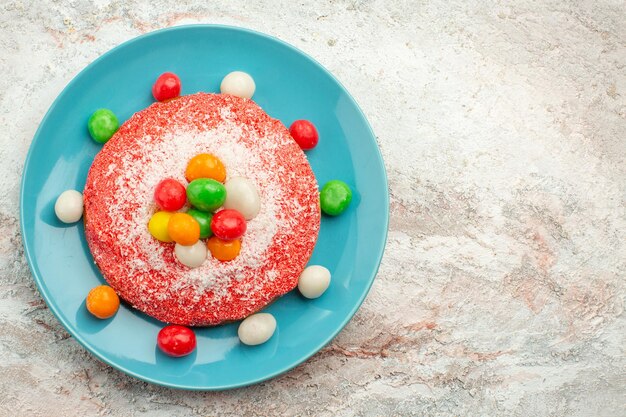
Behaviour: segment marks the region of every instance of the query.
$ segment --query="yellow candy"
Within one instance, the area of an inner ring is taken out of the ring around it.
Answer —
[[[168,224],[171,217],[174,213],[163,211],[159,211],[154,214],[151,218],[148,224],[149,231],[152,236],[160,241],[165,242],[172,242],[173,240],[170,236],[168,232]]]

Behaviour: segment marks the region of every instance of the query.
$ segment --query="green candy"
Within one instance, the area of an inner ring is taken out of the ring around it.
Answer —
[[[320,202],[321,210],[326,214],[332,216],[337,216],[346,210],[352,199],[352,192],[348,185],[344,182],[339,180],[331,180],[325,184],[320,193]]]
[[[103,144],[107,142],[119,128],[119,121],[113,112],[108,109],[97,109],[90,117],[88,121],[88,129],[91,136],[96,142]]]
[[[186,212],[196,220],[200,227],[200,238],[203,239],[210,237],[213,234],[210,226],[213,215],[212,213],[208,213],[195,209],[191,209]]]
[[[222,206],[226,198],[226,190],[223,184],[213,179],[199,178],[188,184],[186,192],[189,202],[197,209],[206,212],[212,212]]]

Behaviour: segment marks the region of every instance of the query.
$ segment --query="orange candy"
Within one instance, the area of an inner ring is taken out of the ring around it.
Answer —
[[[214,236],[207,240],[207,246],[213,257],[221,261],[229,261],[235,259],[238,255],[240,251],[241,247],[241,241],[238,239],[228,241],[222,240]]]
[[[99,319],[106,319],[112,317],[118,310],[120,303],[119,297],[113,289],[106,285],[101,285],[92,289],[89,293],[86,299],[86,306],[89,312]]]
[[[185,174],[186,179],[190,182],[199,178],[209,178],[220,182],[224,182],[226,175],[226,170],[220,159],[211,154],[203,153],[204,154],[199,154],[193,157],[189,162],[186,169]]]
[[[190,215],[186,213],[174,213],[169,220],[167,227],[167,231],[171,239],[177,243],[184,246],[189,246],[194,244],[200,239],[200,227],[197,221]]]

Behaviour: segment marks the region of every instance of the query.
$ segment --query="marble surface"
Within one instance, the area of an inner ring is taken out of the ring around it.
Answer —
[[[626,378],[624,301],[626,258],[626,4],[620,0],[491,2],[383,0],[314,2],[172,1],[2,1],[0,5],[0,161],[0,416],[122,415],[127,416],[274,415],[297,416],[626,416]],[[251,388],[219,393],[191,393],[160,388],[132,379],[95,360],[67,334],[46,307],[35,288],[22,252],[18,215],[18,191],[23,163],[36,127],[54,98],[79,70],[108,49],[139,34],[162,27],[197,22],[221,23],[248,27],[280,37],[315,57],[338,77],[354,95],[373,126],[388,169],[391,198],[389,244],[377,279],[361,310],[334,342],[306,363],[276,379]]]

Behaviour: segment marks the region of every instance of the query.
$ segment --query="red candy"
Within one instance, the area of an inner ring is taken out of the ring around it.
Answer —
[[[154,198],[156,203],[161,210],[168,211],[176,211],[182,208],[186,201],[186,188],[180,183],[173,179],[164,179],[155,187]]]
[[[181,357],[190,354],[196,348],[196,337],[194,332],[187,327],[179,325],[169,325],[160,330],[157,337],[157,343],[159,348],[166,354],[173,357]]]
[[[181,82],[179,78],[175,73],[166,72],[160,75],[153,86],[152,91],[154,98],[158,101],[163,101],[174,98],[179,96],[181,91]]]
[[[295,120],[289,129],[290,134],[293,138],[303,150],[308,150],[313,148],[317,145],[319,137],[316,129],[314,125],[310,122],[306,120]]]
[[[233,240],[243,236],[247,228],[246,221],[244,217],[239,211],[231,209],[224,209],[214,214],[211,223],[211,229],[216,237],[223,240]]]

